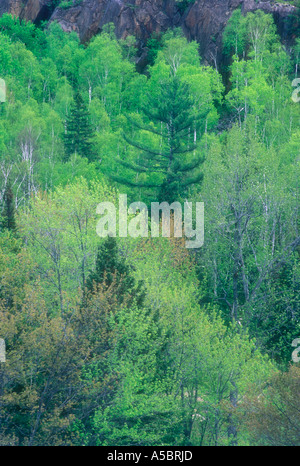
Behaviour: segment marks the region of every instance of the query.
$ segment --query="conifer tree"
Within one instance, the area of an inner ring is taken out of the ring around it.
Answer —
[[[141,155],[134,164],[123,160],[119,162],[134,173],[142,173],[147,176],[145,181],[132,181],[127,178],[114,176],[115,180],[125,185],[146,188],[157,188],[158,200],[172,202],[179,199],[184,193],[188,186],[201,180],[202,176],[199,169],[203,159],[196,155],[195,151],[197,146],[193,137],[194,133],[199,127],[200,119],[195,108],[188,84],[181,81],[178,76],[174,75],[160,83],[158,91],[155,96],[148,96],[148,106],[143,108],[144,115],[148,117],[150,125],[140,125],[136,122],[132,122],[138,129],[148,131],[153,134],[159,136],[161,140],[160,147],[156,148],[148,147],[125,134],[124,138],[128,143],[139,150]]]
[[[64,136],[64,142],[66,157],[67,161],[72,154],[78,154],[85,157],[90,161],[94,160],[95,156],[92,139],[93,139],[93,130],[90,123],[89,112],[85,104],[79,91],[77,90],[74,97],[74,102],[71,108],[70,113],[66,121],[66,130]]]
[[[16,229],[15,214],[14,202],[14,198],[12,190],[11,185],[8,183],[5,190],[3,198],[3,205],[2,220],[1,225],[3,230],[6,229],[11,231],[15,231]]]
[[[87,291],[91,293],[96,289],[99,283],[106,289],[113,285],[115,286],[118,296],[118,301],[122,302],[125,294],[130,295],[130,301],[134,300],[138,306],[142,306],[145,294],[142,281],[136,284],[131,272],[129,265],[127,265],[124,259],[119,257],[118,246],[115,237],[108,236],[106,240],[99,246],[96,261],[95,271],[91,272],[86,282]]]

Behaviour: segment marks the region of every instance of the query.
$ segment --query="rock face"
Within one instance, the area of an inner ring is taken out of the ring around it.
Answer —
[[[242,0],[197,0],[185,13],[182,19],[182,26],[186,36],[190,40],[196,40],[200,45],[200,52],[202,57],[207,61],[216,65],[220,60],[222,39],[222,33],[233,11],[243,3]]]
[[[21,1],[19,0],[2,0],[0,4],[0,15],[1,15],[6,12],[9,12],[14,15],[19,15],[21,10]]]
[[[51,17],[51,21],[57,20],[65,30],[70,31],[72,30],[78,33],[82,41],[86,41],[92,36],[101,30],[104,25],[110,22],[114,22],[117,36],[124,39],[127,35],[134,34],[140,42],[148,39],[153,32],[162,32],[173,26],[179,26],[181,18],[177,7],[174,0],[83,0],[79,5],[67,10],[56,9]]]
[[[296,7],[288,4],[278,3],[271,0],[198,0],[187,8],[185,12],[180,11],[175,0],[77,0],[71,8],[54,8],[55,0],[1,0],[0,13],[8,12],[37,23],[42,20],[57,21],[65,31],[76,31],[83,42],[88,41],[91,37],[100,32],[104,25],[112,21],[115,25],[115,31],[118,38],[124,38],[128,35],[135,35],[142,51],[150,34],[163,32],[172,27],[181,27],[188,39],[197,41],[200,45],[201,55],[207,63],[218,65],[221,58],[221,45],[222,33],[226,24],[232,13],[236,8],[241,7],[243,13],[260,9],[267,13],[273,14],[279,32],[285,42],[290,39],[286,26],[286,19],[291,15],[295,15],[297,11]]]
[[[185,13],[182,19],[182,27],[188,39],[199,41],[201,54],[204,59],[211,64],[217,65],[221,61],[222,47],[222,34],[225,27],[234,10],[240,6],[243,14],[260,9],[267,13],[273,14],[279,33],[281,32],[284,37],[284,26],[288,17],[292,14],[296,14],[296,8],[288,4],[281,4],[268,0],[263,1],[249,0],[197,0]],[[288,37],[283,38],[288,40]]]
[[[46,0],[1,0],[0,9],[0,15],[6,12],[8,12],[16,16],[20,16],[20,17],[30,21],[35,22],[43,11],[43,9],[48,8],[47,4],[50,3]]]

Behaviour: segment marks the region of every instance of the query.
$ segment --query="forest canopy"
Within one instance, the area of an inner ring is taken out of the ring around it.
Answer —
[[[223,33],[223,52],[228,68],[223,75],[213,66],[203,64],[197,42],[187,40],[179,29],[169,30],[152,46],[150,62],[143,74],[135,69],[136,38],[116,39],[112,25],[108,25],[87,44],[81,44],[76,33],[65,33],[56,22],[38,27],[5,14],[0,19],[0,79],[0,133],[0,336],[6,343],[6,363],[0,363],[0,445],[32,446],[37,445],[158,445],[300,445],[299,389],[300,385],[299,362],[292,361],[292,342],[300,337],[299,192],[300,102],[292,97],[299,67],[300,39],[288,50],[280,41],[272,16],[259,11],[244,16],[236,9]],[[205,245],[190,252],[181,238],[101,238],[96,234],[97,205],[104,201],[117,202],[119,193],[127,194],[129,201],[205,202]]]

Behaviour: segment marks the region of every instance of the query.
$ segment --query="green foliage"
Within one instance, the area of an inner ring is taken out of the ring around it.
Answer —
[[[56,22],[43,29],[5,14],[0,19],[0,77],[6,83],[6,101],[0,104],[0,190],[1,212],[0,251],[0,337],[6,340],[7,362],[0,365],[0,445],[145,445],[160,446],[280,444],[297,444],[298,415],[293,410],[299,390],[298,367],[285,371],[291,362],[292,341],[300,336],[299,293],[299,103],[292,101],[292,82],[299,70],[299,44],[297,40],[290,56],[280,42],[271,16],[258,11],[244,15],[237,9],[229,20],[223,36],[224,53],[231,57],[227,90],[217,69],[202,64],[197,42],[187,42],[179,28],[148,40],[150,63],[145,76],[135,70],[136,39],[117,40],[111,22],[84,47],[75,33],[66,34]],[[116,205],[120,188],[133,200],[205,202],[205,237],[202,249],[191,251],[185,247],[185,238],[99,238],[96,231],[98,203],[109,200]],[[54,2],[52,6],[76,6],[76,2]]]
[[[76,154],[83,155],[87,157],[89,161],[93,161],[94,154],[92,144],[93,134],[88,111],[79,91],[77,91],[74,98],[74,103],[70,109],[70,113],[66,120],[65,127],[64,142],[66,157],[68,160],[72,154]]]
[[[268,386],[264,391],[259,399],[253,394],[249,394],[245,400],[244,406],[251,413],[247,421],[247,426],[250,432],[250,441],[258,445],[285,446],[299,446],[299,431],[300,427],[298,414],[299,408],[300,368],[298,364],[290,367],[288,371],[284,373],[277,373],[270,378]]]
[[[14,198],[11,186],[8,184],[5,189],[3,197],[3,208],[1,216],[2,218],[1,225],[1,229],[4,230],[6,229],[11,231],[15,231],[16,228],[15,215]]]
[[[26,48],[34,53],[39,55],[42,49],[46,44],[45,37],[41,30],[37,28],[34,24],[30,22],[26,22],[10,15],[6,13],[1,16],[0,21],[0,33],[10,38],[11,41],[16,42],[20,41],[25,44]]]
[[[238,9],[233,11],[232,15],[228,21],[225,29],[223,35],[223,46],[225,54],[233,54],[233,53],[237,56],[241,56],[245,52],[246,46],[247,34],[246,21],[243,17],[240,9]]]
[[[151,38],[147,40],[147,50],[148,48],[147,56],[149,63],[150,66],[153,66],[157,57],[158,52],[162,47],[162,40],[161,36],[154,34],[152,34]]]
[[[176,0],[176,4],[180,12],[182,13],[191,5],[196,1],[194,0]]]
[[[115,238],[110,236],[99,246],[96,260],[95,271],[90,273],[87,280],[86,285],[88,291],[91,292],[100,285],[105,288],[110,288],[114,283],[118,297],[118,302],[122,303],[126,294],[130,301],[136,302],[137,306],[142,306],[144,298],[144,292],[142,282],[141,280],[137,286],[135,286],[135,281],[132,275],[130,268],[126,263],[124,259],[119,257],[118,245]]]
[[[81,5],[79,4],[83,1],[81,0],[60,0],[60,3],[58,5],[59,8],[65,9],[70,8],[74,6]]]
[[[201,160],[194,157],[189,160],[186,155],[193,153],[196,148],[195,144],[189,141],[189,129],[196,130],[199,125],[198,116],[193,110],[193,103],[188,85],[182,82],[175,76],[163,81],[160,86],[157,95],[148,96],[148,105],[145,106],[144,111],[151,123],[146,127],[140,126],[141,129],[159,136],[161,148],[159,149],[145,147],[143,143],[135,142],[125,135],[125,139],[129,144],[142,150],[144,155],[139,158],[135,165],[130,165],[126,162],[120,162],[138,173],[144,173],[145,177],[143,181],[135,182],[130,184],[139,187],[158,187],[158,199],[172,202],[183,195],[182,188],[200,180],[202,174],[193,174],[193,171],[199,167]],[[124,183],[130,183],[124,179],[119,179]],[[147,177],[148,173],[153,177]],[[158,180],[154,181],[156,176]]]
[[[151,71],[151,77],[148,82],[148,92],[144,98],[143,113],[143,119],[138,115],[132,115],[129,119],[130,126],[124,136],[126,142],[138,150],[135,160],[120,159],[120,163],[128,170],[124,176],[114,175],[114,179],[126,185],[138,188],[150,188],[149,191],[144,190],[146,196],[162,200],[171,201],[183,198],[187,194],[189,186],[194,185],[202,179],[199,167],[203,160],[197,149],[197,138],[202,131],[207,131],[216,122],[218,117],[213,102],[212,94],[213,88],[217,91],[214,99],[218,100],[222,86],[208,70],[200,68],[199,64],[198,47],[196,43],[187,44],[185,39],[176,32],[163,38],[164,46],[157,56],[157,60]],[[132,177],[132,170],[135,174],[135,178]]]

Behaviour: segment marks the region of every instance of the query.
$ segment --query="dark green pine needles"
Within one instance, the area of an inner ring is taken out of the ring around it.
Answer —
[[[197,145],[194,140],[194,132],[198,130],[201,123],[199,111],[194,104],[188,84],[182,81],[176,75],[164,80],[160,85],[155,95],[148,95],[147,104],[143,109],[144,117],[148,119],[148,123],[142,124],[132,120],[133,126],[138,130],[147,131],[159,137],[160,147],[147,145],[141,140],[134,139],[125,134],[124,137],[127,143],[139,150],[139,158],[133,163],[126,160],[120,160],[121,164],[132,172],[134,176],[119,177],[113,176],[115,180],[125,185],[141,188],[150,188],[150,194],[159,200],[171,202],[178,200],[184,196],[188,187],[202,180],[202,175],[199,168],[204,159],[196,153]],[[143,174],[142,182],[136,175]]]
[[[64,137],[64,143],[66,159],[67,160],[75,153],[87,158],[90,162],[94,160],[96,155],[94,150],[93,143],[94,132],[91,125],[89,111],[79,91],[75,92],[74,101],[71,107],[70,113],[66,121],[66,127]]]
[[[106,289],[114,285],[115,291],[118,297],[118,302],[123,302],[124,297],[127,296],[127,301],[132,302],[134,301],[138,306],[142,306],[145,298],[145,290],[143,282],[140,281],[136,284],[134,277],[132,275],[132,269],[126,262],[125,258],[120,255],[116,239],[113,237],[108,236],[98,248],[97,258],[96,259],[95,270],[90,272],[90,274],[86,282],[86,288],[89,293],[91,293],[97,289],[99,283]]]
[[[10,184],[7,184],[4,194],[3,199],[3,204],[2,219],[1,224],[2,230],[7,229],[5,230],[15,231],[16,229],[15,217],[14,198],[11,186]]]

